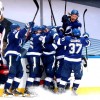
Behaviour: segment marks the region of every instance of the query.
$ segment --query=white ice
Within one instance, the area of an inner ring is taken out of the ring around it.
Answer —
[[[5,98],[7,97],[3,98],[5,97],[0,97],[0,100],[12,100],[10,99],[17,100],[99,100],[100,98],[100,94],[96,94],[84,95],[79,95],[77,96],[73,95],[71,91],[66,91],[65,93],[61,94],[54,94],[54,93],[47,90],[45,90],[40,86],[38,87],[33,88],[33,91],[38,94],[36,97],[15,97],[7,98],[9,97]]]

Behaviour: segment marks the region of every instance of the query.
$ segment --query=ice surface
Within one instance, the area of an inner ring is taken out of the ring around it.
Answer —
[[[100,94],[94,94],[84,95],[80,95],[76,96],[72,95],[72,92],[70,91],[66,91],[65,93],[61,94],[55,94],[47,90],[45,90],[40,86],[33,89],[35,90],[32,90],[38,94],[37,97],[16,97],[8,98],[0,97],[0,100],[12,100],[10,99],[17,100],[99,100],[100,98]]]

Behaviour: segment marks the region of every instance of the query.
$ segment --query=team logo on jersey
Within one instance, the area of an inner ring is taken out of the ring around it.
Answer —
[[[63,39],[62,37],[62,41],[65,41],[65,36]]]

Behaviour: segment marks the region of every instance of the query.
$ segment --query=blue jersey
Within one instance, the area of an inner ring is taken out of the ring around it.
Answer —
[[[65,49],[64,51],[64,45],[58,45],[58,47],[56,51],[56,59],[60,59],[64,58],[64,53]],[[58,30],[58,34],[60,38],[63,38],[64,36],[65,35],[61,32],[63,31]]]
[[[41,56],[43,50],[42,47],[42,43],[41,36],[43,35],[39,34],[32,34],[30,41],[30,46],[28,51],[26,55],[33,56]]]
[[[84,46],[88,46],[90,43],[89,39],[87,38],[81,37],[79,38],[68,36],[61,39],[57,36],[56,35],[55,39],[58,45],[62,45],[66,46],[64,57],[64,60],[71,62],[78,63],[76,62],[81,62],[82,54],[82,50]]]
[[[22,47],[21,46],[21,41],[22,39],[25,35],[27,31],[26,29],[23,29],[19,31],[15,30],[14,30],[10,32],[9,33],[7,37],[7,44],[8,42],[7,46],[5,50],[5,57],[9,55],[21,55],[20,52]]]
[[[56,52],[57,46],[54,42],[54,40],[52,36],[50,35],[52,31],[50,31],[46,33],[43,33],[45,38],[44,37],[43,44],[43,54],[46,55],[54,55]]]
[[[65,31],[66,34],[71,33],[74,28],[76,28],[80,29],[82,26],[82,24],[77,20],[73,22],[71,22],[69,23],[66,29],[66,33]]]

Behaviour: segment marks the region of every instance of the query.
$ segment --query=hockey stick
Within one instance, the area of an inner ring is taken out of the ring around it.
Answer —
[[[85,9],[83,15],[83,20],[84,28],[84,32],[86,32],[85,20],[85,15],[87,11],[87,9]]]
[[[51,16],[54,21],[55,27],[57,25],[56,22],[53,12],[51,2],[51,0],[48,0],[51,12]]]
[[[39,10],[39,5],[37,1],[38,0],[33,0],[33,1],[35,4],[37,8],[36,12],[34,16],[33,21],[34,22],[36,17]]]
[[[53,12],[51,2],[51,0],[48,0],[51,12],[51,24],[53,27],[53,20],[56,27],[56,24],[57,26],[56,22]],[[56,93],[58,90],[56,78],[55,76],[53,80],[54,86],[54,92]]]
[[[83,19],[84,29],[84,33],[86,33],[86,29],[85,20],[85,15],[87,11],[87,9],[85,9],[83,15]],[[88,60],[87,48],[86,46],[86,57]]]
[[[39,5],[37,1],[38,0],[33,0],[33,1],[35,4],[37,8],[36,12],[34,16],[33,21],[34,22],[36,17],[39,10]],[[28,33],[27,35],[27,39],[30,34],[30,28],[27,33]]]
[[[51,13],[51,24],[53,27],[53,15]]]
[[[30,41],[25,42],[22,46],[21,52],[21,56],[24,56],[27,52],[30,46]],[[39,10],[39,5],[37,1],[38,0],[33,0],[33,1],[35,4],[37,8],[36,12],[34,16],[33,21],[34,22],[36,17]],[[27,39],[30,34],[30,29],[28,29],[27,34]],[[17,62],[20,57],[20,55],[18,55],[16,59]]]
[[[65,0],[65,8],[64,15],[66,15],[66,10],[67,4],[67,0]]]

